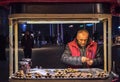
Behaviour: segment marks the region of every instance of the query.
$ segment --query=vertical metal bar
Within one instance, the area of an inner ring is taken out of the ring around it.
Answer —
[[[107,21],[105,19],[103,22],[103,30],[104,34],[103,32],[104,38],[103,42],[104,40],[104,71],[107,71],[107,46],[106,48],[107,44],[107,39],[106,38],[107,36],[106,32],[107,28],[106,30]]]
[[[9,75],[11,76],[13,73],[13,23],[12,19],[9,19]]]
[[[94,30],[96,31],[97,30],[96,27],[96,23],[94,23]]]
[[[15,72],[19,71],[18,70],[18,24],[16,20],[15,23],[14,33],[15,43],[15,60],[14,58],[15,62]]]
[[[84,29],[86,29],[86,24],[84,22]]]
[[[92,31],[93,35],[95,32],[95,24],[93,24]]]
[[[96,12],[98,13],[102,13],[103,12],[102,9],[102,4],[98,3],[96,5]]]
[[[111,70],[112,64],[111,66],[112,60],[111,58],[112,54],[111,56],[112,50],[112,37],[111,39],[112,35],[112,29],[111,31],[112,27],[112,22],[111,18],[112,17],[108,18],[108,72],[112,71]]]
[[[64,41],[63,38],[64,37],[63,34],[64,33],[63,30],[63,25],[61,23],[61,35],[62,43]]]
[[[57,33],[59,33],[59,24],[57,24]]]
[[[32,33],[33,30],[33,24],[30,25],[31,31]]]
[[[50,23],[49,28],[50,32],[50,36],[52,36],[52,25]]]
[[[55,31],[54,26],[53,24],[51,25],[52,29],[52,36],[55,36],[54,29]]]
[[[57,35],[56,39],[57,38],[56,42],[59,46],[60,43],[59,42],[59,37],[60,33],[59,24],[57,24]]]

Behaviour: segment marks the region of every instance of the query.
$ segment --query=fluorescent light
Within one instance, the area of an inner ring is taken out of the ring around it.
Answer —
[[[77,23],[99,23],[101,21],[96,20],[98,21],[94,20],[96,21],[93,20],[89,21],[91,20],[87,21],[24,21],[28,24],[60,24],[60,23],[64,24],[68,23],[66,24]]]

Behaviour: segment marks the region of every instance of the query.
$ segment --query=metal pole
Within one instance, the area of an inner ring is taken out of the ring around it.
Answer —
[[[93,24],[92,31],[93,35],[95,32],[95,24]]]
[[[102,13],[103,12],[102,9],[102,4],[98,3],[96,5],[96,9],[97,13]]]
[[[31,27],[31,31],[33,31],[33,24],[31,24],[30,27]]]
[[[86,29],[86,24],[84,22],[84,29]]]
[[[15,28],[14,32],[15,42],[15,60],[14,58],[15,62],[15,72],[19,71],[18,70],[18,24],[16,20],[15,22],[15,26],[14,30]]]
[[[52,36],[55,36],[54,29],[55,31],[54,26],[53,24],[51,25],[52,29]]]
[[[112,65],[111,67],[112,60],[111,56],[113,55],[111,55],[112,51],[112,37],[111,39],[112,35],[112,29],[111,25],[112,27],[112,22],[111,18],[108,18],[108,72],[110,72],[111,70]]]
[[[64,37],[63,34],[64,36],[63,32],[64,34],[63,29],[63,25],[61,23],[61,35],[62,43],[64,41],[63,38]]]
[[[50,32],[50,36],[52,36],[52,25],[50,24],[49,28]]]
[[[103,37],[104,41],[103,39],[104,43],[104,71],[108,72],[107,71],[107,46],[106,48],[107,44],[107,38],[106,40],[107,35],[106,32],[107,28],[106,30],[107,26],[106,28],[107,21],[105,19],[103,22],[103,30],[104,34],[103,32],[104,38]]]
[[[13,23],[12,19],[9,19],[9,75],[10,77],[13,73]]]
[[[94,30],[96,31],[97,30],[96,25],[96,23],[94,23]]]
[[[57,24],[57,33],[60,33],[59,28],[59,24]]]
[[[60,45],[59,40],[60,33],[59,24],[57,24],[57,38],[56,36],[57,40],[56,41],[57,45]]]

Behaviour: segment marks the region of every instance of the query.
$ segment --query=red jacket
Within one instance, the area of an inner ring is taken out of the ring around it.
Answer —
[[[86,48],[86,57],[91,58],[89,59],[93,59],[95,57],[97,49],[97,43],[93,41],[90,41]],[[80,52],[79,48],[76,42],[76,40],[71,41],[73,42],[68,43],[68,45],[70,49],[72,56],[80,56],[81,55]]]

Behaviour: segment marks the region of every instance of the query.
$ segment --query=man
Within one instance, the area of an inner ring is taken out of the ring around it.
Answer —
[[[62,55],[61,60],[65,63],[69,65],[71,67],[84,68],[93,67],[97,67],[101,65],[102,65],[103,62],[102,49],[98,48],[98,46],[96,42],[92,41],[89,37],[89,32],[87,30],[83,29],[84,30],[80,30],[78,31],[76,36],[74,40],[68,43],[63,54]]]
[[[38,43],[40,49],[42,46],[42,38],[41,31],[38,31],[38,39],[39,45]]]
[[[32,36],[30,35],[29,31],[26,31],[24,36],[22,37],[21,44],[22,48],[23,46],[24,53],[24,57],[27,58],[31,58],[33,45],[34,44],[34,40]]]
[[[120,36],[116,36],[115,40],[115,44],[113,44],[112,49],[112,62],[114,62],[113,68],[113,72],[114,70],[120,77]]]

